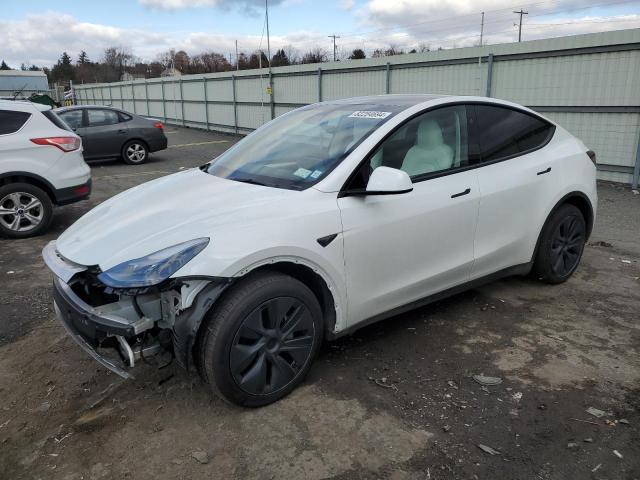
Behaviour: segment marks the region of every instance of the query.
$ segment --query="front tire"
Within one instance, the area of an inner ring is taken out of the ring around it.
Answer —
[[[581,211],[573,205],[565,204],[555,211],[544,226],[540,243],[533,269],[535,275],[544,282],[552,284],[559,284],[569,279],[578,266],[586,243],[587,232],[585,219]]]
[[[144,142],[137,140],[131,140],[124,145],[122,152],[122,157],[125,163],[132,165],[136,165],[144,163],[147,161],[149,154],[148,147]]]
[[[291,277],[277,272],[259,272],[239,281],[220,301],[207,316],[199,351],[200,370],[204,380],[209,384],[213,393],[232,403],[247,407],[258,407],[272,403],[285,396],[304,380],[319,349],[323,336],[323,325],[321,308],[314,294],[306,285]]]
[[[50,198],[43,190],[33,185],[25,183],[12,183],[0,187],[0,235],[10,238],[25,238],[39,235],[45,232],[51,223],[53,216],[53,206]]]

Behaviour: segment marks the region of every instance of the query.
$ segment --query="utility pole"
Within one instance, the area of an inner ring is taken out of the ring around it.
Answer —
[[[267,42],[268,62],[269,72],[271,72],[271,63],[270,42],[269,26],[268,7],[268,0],[265,0],[265,6],[266,24],[267,38]]]
[[[525,15],[529,13],[525,11],[524,12],[522,8],[518,11],[513,11],[513,13],[519,14],[520,18],[519,19],[519,25],[518,42],[521,42],[522,27],[523,15]]]
[[[340,36],[336,36],[335,34],[333,35],[329,35],[328,38],[332,38],[333,40],[333,60],[335,63],[336,59],[336,39],[342,38]]]
[[[239,71],[239,64],[238,47],[238,42],[239,41],[235,40],[235,47],[236,65],[236,70]]]
[[[481,12],[481,20],[480,39],[480,46],[484,45],[483,44],[483,36],[484,22],[485,12]]]

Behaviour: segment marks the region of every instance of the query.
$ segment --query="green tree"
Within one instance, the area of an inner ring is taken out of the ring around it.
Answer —
[[[284,49],[279,49],[275,54],[272,59],[272,61],[271,65],[275,67],[280,66],[286,66],[290,65],[290,60],[287,55]]]
[[[349,57],[349,59],[364,59],[367,57],[363,49],[357,48],[358,49],[354,49]]]
[[[0,70],[11,70],[11,68],[6,64],[4,60],[3,59],[0,65]]]
[[[71,62],[71,58],[65,51],[63,53],[58,61],[54,66],[51,71],[51,80],[55,82],[67,82],[75,80],[75,72],[73,66]]]
[[[85,64],[90,63],[90,61],[87,54],[84,50],[82,50],[79,55],[77,63],[80,65],[84,65]]]

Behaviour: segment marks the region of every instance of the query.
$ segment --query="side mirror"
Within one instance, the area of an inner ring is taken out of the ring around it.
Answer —
[[[367,185],[365,195],[372,195],[397,194],[412,192],[413,188],[412,182],[408,174],[402,170],[384,166],[380,166],[373,171],[370,177]]]

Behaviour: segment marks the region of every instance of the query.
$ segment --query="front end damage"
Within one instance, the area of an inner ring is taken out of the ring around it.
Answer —
[[[146,362],[165,365],[174,358],[182,367],[189,369],[193,363],[191,353],[204,315],[229,283],[229,278],[186,278],[170,279],[157,286],[129,289],[116,289],[105,285],[97,278],[100,273],[99,268],[77,265],[62,257],[57,251],[55,241],[50,243],[43,249],[43,257],[47,266],[54,273],[54,307],[58,318],[72,338],[92,357],[102,365],[125,378],[132,377],[130,370],[139,362]]]

